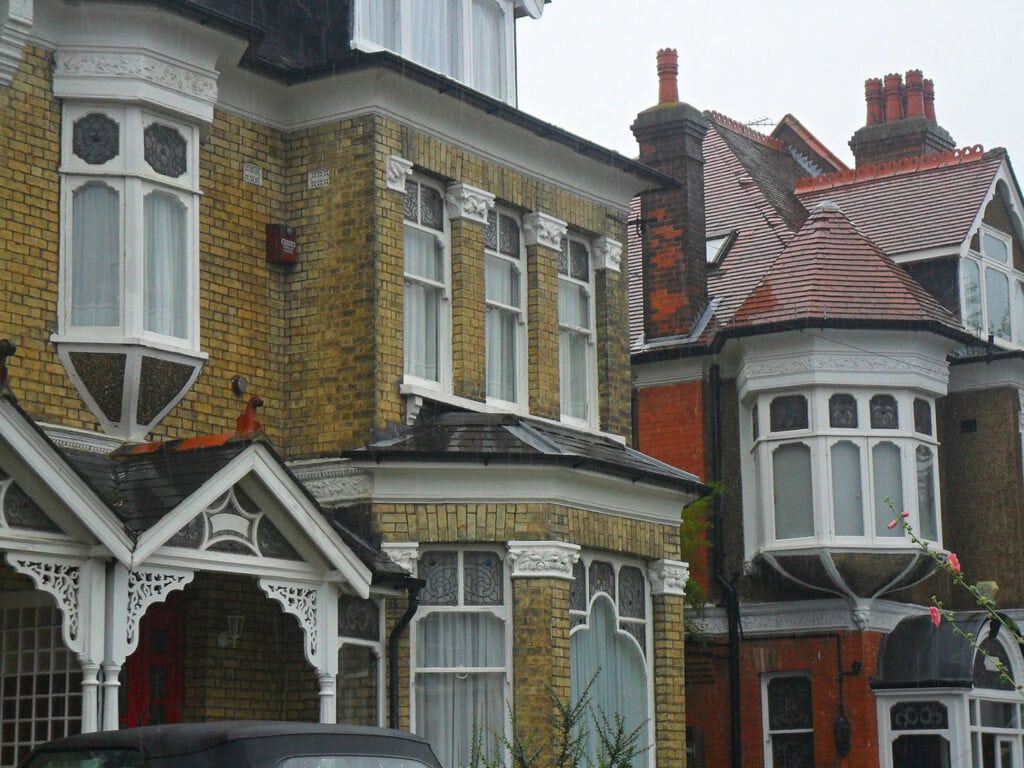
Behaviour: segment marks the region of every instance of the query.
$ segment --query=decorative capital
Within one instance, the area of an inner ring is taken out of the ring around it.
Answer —
[[[567,233],[567,224],[563,221],[543,213],[535,212],[524,216],[523,221],[524,242],[528,246],[542,246],[556,251],[560,249],[562,239]]]
[[[557,578],[568,580],[573,580],[573,566],[579,558],[580,549],[579,545],[555,541],[508,541],[509,560],[512,565],[511,577]]]
[[[488,212],[494,207],[495,195],[462,183],[448,185],[446,192],[447,207],[449,218],[453,220],[463,218],[485,225],[487,224]]]
[[[417,565],[420,554],[418,542],[398,542],[396,543],[383,543],[381,546],[382,550],[398,565],[406,570],[413,576],[417,576]]]
[[[653,562],[648,568],[653,595],[670,595],[683,596],[685,586],[689,577],[689,567],[686,562],[664,559]]]
[[[621,261],[623,246],[621,242],[607,237],[600,237],[594,243],[595,269],[600,270],[606,270],[617,273],[621,272]]]
[[[406,182],[408,177],[412,174],[413,162],[395,155],[389,155],[385,161],[385,172],[387,188],[404,194],[406,190]]]

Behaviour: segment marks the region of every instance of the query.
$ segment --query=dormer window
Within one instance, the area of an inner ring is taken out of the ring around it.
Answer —
[[[496,98],[514,103],[513,3],[509,0],[360,0],[356,9],[354,47],[367,51],[390,50],[414,62]]]
[[[961,313],[964,324],[982,335],[1018,344],[1024,344],[1024,277],[1012,267],[1010,236],[983,224],[966,257],[961,260]]]

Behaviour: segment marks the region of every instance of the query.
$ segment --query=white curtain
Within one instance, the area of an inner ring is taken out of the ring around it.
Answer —
[[[72,302],[71,323],[75,326],[119,326],[120,268],[120,202],[118,191],[99,183],[88,183],[74,191],[72,207]]]
[[[361,0],[359,7],[359,21],[361,34],[368,40],[392,51],[401,53],[400,44],[400,0]]]
[[[802,444],[787,444],[779,447],[773,452],[772,461],[775,515],[775,539],[782,539],[814,536],[813,503],[811,473],[811,460],[809,447]]]
[[[404,290],[404,347],[405,373],[426,379],[438,381],[439,337],[439,325],[441,290],[439,286],[419,281],[442,282],[442,260],[434,234],[406,226],[404,240],[406,278]]]
[[[503,92],[503,77],[505,69],[504,24],[503,13],[498,3],[494,0],[473,0],[473,87],[491,96],[500,97]]]
[[[411,9],[412,59],[418,63],[457,79],[461,79],[461,41],[463,37],[461,27],[461,0],[414,0],[410,4]]]
[[[519,272],[509,261],[489,254],[485,259],[485,292],[488,305],[486,313],[486,342],[487,396],[514,402],[517,396],[516,386],[518,314],[507,307],[520,307]]]
[[[934,472],[934,452],[927,446],[918,446],[916,450],[916,460],[919,522],[921,538],[936,542],[938,538],[938,528],[936,510]]]
[[[491,744],[495,735],[503,734],[504,714],[503,684],[505,660],[505,622],[490,613],[433,612],[417,622],[416,660],[417,672],[415,683],[417,732],[429,740],[442,765],[452,768],[468,765],[474,728],[487,744]],[[499,668],[503,671],[474,671],[482,668]],[[429,672],[430,667],[445,671]]]
[[[831,451],[833,504],[836,535],[845,535],[862,536],[864,532],[860,447],[846,440],[833,445]]]
[[[146,331],[187,339],[188,331],[187,214],[187,208],[175,195],[155,190],[144,197],[144,327]]]
[[[576,418],[585,419],[588,415],[588,349],[590,322],[589,294],[583,287],[565,280],[559,280],[559,321],[563,327],[560,333],[560,393],[562,414]],[[576,328],[585,330],[572,330]]]
[[[895,516],[905,510],[902,493],[902,473],[900,451],[898,446],[892,443],[886,442],[875,445],[872,450],[872,465],[874,484],[876,535],[885,536],[903,536],[903,529],[898,526],[891,529],[887,526]],[[891,508],[884,500],[889,498],[895,509]]]
[[[598,742],[594,732],[603,715],[614,726],[614,714],[622,715],[627,733],[648,720],[647,672],[643,654],[631,636],[618,632],[615,608],[608,596],[600,595],[592,603],[587,629],[575,631],[570,640],[570,653],[571,695],[574,702],[578,700],[586,686],[593,681],[589,690],[591,708],[590,713],[598,718],[596,724],[592,718],[585,724],[589,732],[588,751],[592,760],[596,759]],[[647,766],[649,761],[648,753],[634,759],[634,767]],[[640,747],[647,746],[646,732],[641,738]]]

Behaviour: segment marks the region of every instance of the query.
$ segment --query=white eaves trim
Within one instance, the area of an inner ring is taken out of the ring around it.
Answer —
[[[146,562],[177,532],[236,484],[250,474],[262,482],[289,515],[292,521],[359,596],[365,598],[369,597],[372,574],[330,525],[313,502],[263,446],[257,443],[250,446],[151,528],[140,536],[135,555],[135,564]]]
[[[682,509],[696,498],[695,494],[669,489],[586,470],[525,464],[521,466],[505,464],[487,466],[440,462],[386,462],[379,464],[354,458],[352,465],[363,469],[373,476],[373,502],[378,503],[411,504],[487,504],[548,503],[656,524],[675,525],[680,524]]]
[[[0,397],[0,439],[34,471],[71,514],[122,564],[128,565],[132,562],[131,542],[120,521],[102,498],[79,476],[59,453],[26,420],[20,411],[8,400]]]

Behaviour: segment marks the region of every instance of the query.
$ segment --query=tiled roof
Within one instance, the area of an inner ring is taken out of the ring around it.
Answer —
[[[831,203],[822,203],[812,213],[733,317],[731,328],[771,326],[794,321],[897,323],[920,323],[962,332],[958,323],[943,306],[854,226],[838,207]]]
[[[431,461],[453,461],[547,465],[593,470],[620,477],[703,494],[707,490],[696,476],[663,463],[608,437],[512,414],[494,414],[443,412],[360,449],[347,452],[346,457],[356,459]]]
[[[821,172],[830,172],[848,170],[847,166],[815,137],[793,114],[786,114],[773,130],[771,136],[785,141],[789,149],[809,157],[815,165],[831,166]]]
[[[902,163],[888,163],[807,181],[797,187],[797,196],[809,208],[824,200],[833,201],[880,248],[891,256],[934,248],[959,246],[965,239],[1005,157],[1005,150],[1000,148],[984,153],[977,148],[952,157],[942,153]]]

